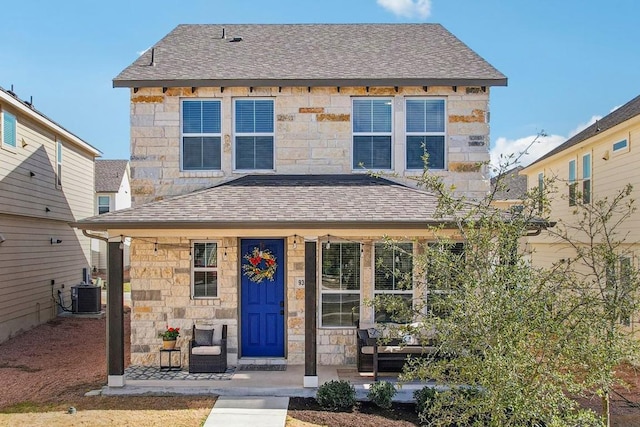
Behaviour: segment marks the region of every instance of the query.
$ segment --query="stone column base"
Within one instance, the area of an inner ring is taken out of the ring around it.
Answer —
[[[303,383],[303,387],[306,388],[317,388],[319,380],[318,381],[318,376],[304,376]]]
[[[108,378],[108,384],[106,384],[110,387],[124,387],[125,383],[124,375],[109,375]]]

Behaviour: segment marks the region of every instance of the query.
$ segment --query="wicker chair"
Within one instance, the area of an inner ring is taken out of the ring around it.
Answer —
[[[196,343],[196,328],[194,324],[192,331],[192,338],[189,342],[189,373],[224,373],[227,369],[227,325],[216,326],[215,328],[222,327],[222,337],[220,343],[215,342],[208,346]]]

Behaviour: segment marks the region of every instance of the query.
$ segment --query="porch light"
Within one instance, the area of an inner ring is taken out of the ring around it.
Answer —
[[[158,244],[156,241],[154,244],[154,255],[156,255],[157,257],[158,253]]]
[[[330,249],[331,244],[329,240],[328,240],[325,247],[327,250]]]
[[[297,235],[295,234],[294,233],[293,249],[297,249]]]
[[[124,249],[124,244],[123,235],[121,235],[121,240],[119,245],[119,249],[122,250]]]
[[[227,257],[228,259],[226,248],[224,248],[223,259],[225,261],[227,261]]]

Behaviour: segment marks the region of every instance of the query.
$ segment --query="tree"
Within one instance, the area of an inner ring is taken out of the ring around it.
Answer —
[[[437,344],[438,352],[430,359],[413,359],[405,367],[402,379],[432,379],[446,388],[437,394],[429,409],[431,425],[500,425],[599,425],[593,413],[580,407],[570,396],[585,393],[594,387],[604,396],[610,391],[614,380],[614,368],[623,359],[635,355],[637,350],[619,327],[619,319],[637,307],[637,275],[628,264],[618,265],[620,243],[610,238],[615,234],[603,230],[615,230],[628,216],[613,215],[623,203],[624,197],[596,203],[585,217],[591,237],[585,244],[577,243],[574,232],[554,232],[576,248],[576,257],[566,262],[557,262],[550,269],[531,266],[523,241],[524,237],[538,232],[550,225],[548,196],[554,190],[549,179],[542,191],[532,191],[523,200],[521,209],[508,213],[494,209],[491,204],[496,190],[500,188],[500,178],[494,191],[481,201],[458,200],[438,177],[425,170],[420,183],[439,197],[438,215],[448,227],[433,228],[434,241],[421,243],[422,249],[413,255],[414,277],[415,294],[427,297],[410,307],[384,299],[376,299],[371,303],[379,310],[393,311],[392,318],[402,320],[409,316],[419,322],[397,328],[396,334],[414,333],[424,342]],[[579,262],[598,267],[590,283],[585,285],[585,271]],[[500,177],[518,158],[511,157],[498,171]],[[615,276],[613,267],[625,270],[624,276]],[[445,229],[455,228],[453,235]]]

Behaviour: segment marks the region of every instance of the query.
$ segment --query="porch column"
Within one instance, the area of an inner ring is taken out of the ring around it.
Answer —
[[[120,247],[121,241],[112,242],[108,241],[108,268],[107,291],[107,353],[108,387],[124,387],[124,329],[123,306],[123,251]]]
[[[317,285],[317,271],[316,252],[317,242],[308,240],[305,244],[305,366],[304,387],[318,387],[317,364],[317,348],[316,344],[317,336],[317,295],[316,291]]]

